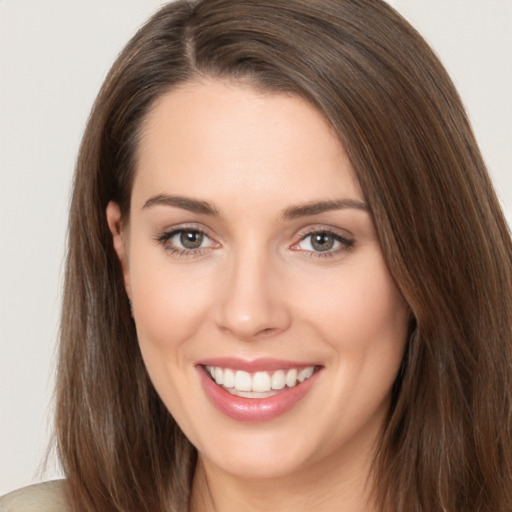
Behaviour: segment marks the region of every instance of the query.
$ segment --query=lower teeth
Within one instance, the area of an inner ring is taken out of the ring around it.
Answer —
[[[226,388],[221,386],[223,389],[233,395],[246,398],[265,398],[276,395],[279,391],[274,390],[266,392],[249,392],[239,391],[233,388]]]

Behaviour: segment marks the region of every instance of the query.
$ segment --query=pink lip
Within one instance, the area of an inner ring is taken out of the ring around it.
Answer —
[[[308,392],[312,387],[316,381],[320,371],[316,371],[310,378],[292,388],[286,389],[270,397],[258,399],[245,398],[233,395],[216,384],[210,377],[203,366],[196,366],[199,374],[204,391],[214,406],[222,413],[235,420],[251,422],[271,420],[285,413],[295,406]],[[233,367],[229,365],[212,364],[212,366]],[[261,365],[257,367],[261,370]],[[276,369],[284,368],[280,366]]]
[[[218,367],[225,368],[229,368],[235,370],[242,370],[250,373],[254,373],[258,371],[273,371],[281,369],[286,369],[295,368],[300,369],[317,365],[314,363],[305,363],[282,360],[266,358],[255,359],[250,361],[231,357],[221,357],[201,360],[196,363],[197,365]]]

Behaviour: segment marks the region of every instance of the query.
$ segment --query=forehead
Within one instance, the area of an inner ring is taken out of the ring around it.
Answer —
[[[210,81],[183,85],[161,97],[146,118],[143,128],[138,150],[138,164],[133,194],[142,196],[157,193],[193,193],[198,196],[232,192],[250,192],[267,195],[280,191],[288,191],[296,202],[321,199],[336,199],[343,195],[361,197],[359,186],[346,152],[329,124],[319,112],[298,96],[261,92],[245,84]]]

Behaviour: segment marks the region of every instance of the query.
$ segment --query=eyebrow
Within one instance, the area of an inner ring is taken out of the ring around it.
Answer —
[[[283,220],[293,220],[301,217],[317,215],[328,211],[346,209],[356,209],[368,212],[369,210],[368,205],[362,201],[351,199],[338,199],[340,200],[318,201],[289,207],[282,211],[279,217]],[[212,204],[206,201],[194,199],[188,197],[163,194],[159,194],[148,199],[144,204],[142,209],[147,209],[158,205],[175,207],[196,213],[213,216],[218,216],[219,212]]]
[[[181,196],[176,196],[164,194],[160,194],[149,199],[143,205],[142,209],[150,208],[158,205],[175,207],[187,210],[192,212],[206,215],[217,216],[219,215],[218,210],[209,202]]]
[[[346,209],[355,209],[368,212],[369,208],[367,204],[361,201],[352,199],[341,199],[335,200],[313,202],[302,205],[298,205],[287,208],[281,213],[280,217],[285,220],[293,220],[301,217],[317,215],[328,211]]]

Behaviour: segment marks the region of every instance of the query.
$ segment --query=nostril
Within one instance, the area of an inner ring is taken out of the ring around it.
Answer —
[[[276,328],[265,328],[256,334],[259,336],[263,336],[272,335],[276,333],[280,329]]]

